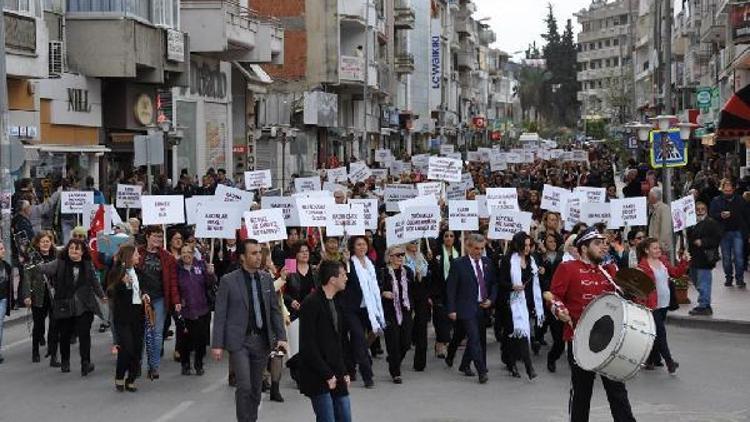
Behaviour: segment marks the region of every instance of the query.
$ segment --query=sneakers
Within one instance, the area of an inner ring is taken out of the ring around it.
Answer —
[[[743,279],[742,281],[738,281],[736,285],[739,288],[746,288],[747,285],[745,281]]]
[[[694,316],[712,316],[713,314],[712,308],[709,305],[708,307],[704,307],[698,306],[689,311],[689,315]]]
[[[670,361],[672,362],[667,362],[667,369],[669,374],[671,375],[675,375],[679,367],[679,363],[675,361]]]
[[[733,280],[731,278],[727,278],[723,286],[730,287],[733,285]]]

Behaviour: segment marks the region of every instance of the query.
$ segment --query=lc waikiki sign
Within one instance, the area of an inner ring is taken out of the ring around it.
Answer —
[[[442,26],[441,22],[439,18],[433,18],[431,21],[430,52],[430,108],[434,110],[441,104],[442,96],[442,42],[441,38]]]

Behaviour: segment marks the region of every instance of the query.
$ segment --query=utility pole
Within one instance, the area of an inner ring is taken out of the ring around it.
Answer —
[[[12,190],[12,184],[10,172],[10,141],[8,131],[9,114],[8,109],[6,62],[5,39],[5,24],[4,17],[0,21],[0,137],[0,230],[2,233],[2,242],[6,250],[5,260],[10,263],[11,237],[10,231],[11,227],[12,198],[11,194]]]
[[[662,61],[663,90],[664,114],[671,116],[674,112],[672,105],[672,90],[671,86],[672,80],[671,76],[672,54],[671,44],[672,34],[672,21],[673,15],[672,4],[672,0],[661,0],[664,4],[664,10],[662,16],[662,49],[661,53]],[[663,196],[666,204],[670,206],[672,199],[672,169],[666,166],[666,158],[665,156],[663,171]],[[670,243],[672,246],[670,255],[670,259],[674,262],[675,256],[674,237],[670,232]],[[662,139],[666,140],[665,136],[669,134],[662,134]]]
[[[370,14],[370,0],[364,0],[365,6],[365,30],[364,53],[364,72],[363,95],[363,120],[362,145],[360,145],[360,153],[363,149],[363,144],[366,149],[367,147],[367,125],[368,95],[369,73],[369,64],[370,26],[369,22]]]

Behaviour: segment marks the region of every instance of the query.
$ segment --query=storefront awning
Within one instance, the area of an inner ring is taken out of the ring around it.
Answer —
[[[28,150],[32,150],[37,153],[41,152],[52,153],[67,153],[101,154],[111,152],[111,149],[101,145],[84,145],[80,146],[74,145],[59,145],[46,144],[42,145],[24,145],[24,147],[27,151],[27,160],[29,156],[34,156],[38,157],[38,155]]]
[[[720,113],[718,126],[716,132],[716,139],[736,139],[746,136],[750,136],[750,85],[736,92],[723,107]]]
[[[247,82],[248,89],[256,93],[263,94],[267,93],[267,86],[271,84],[273,80],[258,64],[244,64],[237,61],[232,61],[232,65],[241,73]]]

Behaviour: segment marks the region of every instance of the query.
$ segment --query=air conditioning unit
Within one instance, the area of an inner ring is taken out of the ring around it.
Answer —
[[[65,67],[64,58],[65,60],[64,43],[61,41],[49,41],[49,65],[48,63],[49,76],[51,78],[59,78],[65,71]]]

